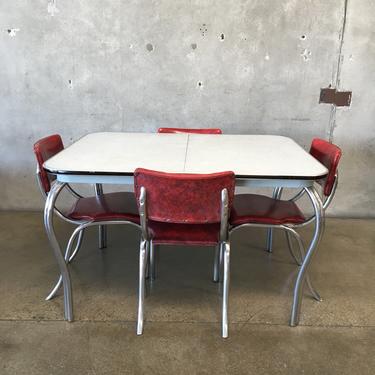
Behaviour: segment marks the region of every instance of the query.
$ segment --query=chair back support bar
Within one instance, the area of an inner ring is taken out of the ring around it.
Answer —
[[[228,207],[230,208],[234,197],[235,181],[235,177],[233,172],[224,172],[209,174],[189,174],[167,173],[148,170],[139,168],[134,172],[134,184],[135,192],[138,203],[141,195],[142,186],[146,192],[147,200],[147,219],[160,222],[187,224],[199,224],[220,223],[222,214],[221,210],[222,192],[226,188],[228,197]]]
[[[36,157],[38,165],[37,175],[41,186],[46,194],[50,191],[51,185],[51,181],[55,178],[47,174],[43,167],[44,162],[64,149],[64,146],[61,138],[59,134],[55,134],[41,139],[34,144],[34,153]]]
[[[218,128],[206,128],[202,129],[184,128],[159,128],[157,133],[181,133],[200,134],[222,134],[222,130]]]
[[[310,150],[310,154],[326,167],[328,169],[328,173],[326,177],[322,183],[323,188],[323,192],[325,196],[329,196],[333,190],[335,183],[337,172],[338,164],[341,157],[342,153],[341,149],[335,145],[328,142],[322,139],[316,138],[312,141]]]

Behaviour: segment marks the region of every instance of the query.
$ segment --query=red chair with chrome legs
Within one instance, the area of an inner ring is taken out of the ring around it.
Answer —
[[[222,130],[218,128],[203,128],[199,129],[189,128],[175,128],[163,127],[158,129],[158,133],[180,133],[201,134],[222,134]]]
[[[277,187],[272,198],[265,196],[253,194],[242,194],[236,195],[234,201],[230,219],[230,233],[245,226],[262,227],[267,228],[271,230],[275,228],[283,229],[286,233],[289,249],[296,262],[301,267],[302,275],[297,278],[290,324],[293,326],[298,325],[303,285],[302,288],[297,288],[297,282],[305,280],[311,292],[315,299],[321,301],[321,298],[312,285],[308,275],[305,270],[308,264],[304,264],[305,259],[305,250],[302,239],[295,229],[305,226],[315,221],[315,215],[308,217],[305,216],[295,202],[306,193],[311,194],[306,188],[302,189],[298,194],[289,200],[280,200],[282,189]],[[328,169],[328,173],[326,177],[318,182],[322,187],[323,203],[323,213],[331,202],[335,193],[338,181],[338,164],[342,154],[340,148],[322,139],[314,139],[311,145],[310,153]],[[299,258],[294,254],[292,246],[291,235],[295,238],[298,244],[299,254]],[[268,248],[270,249],[269,232],[268,234]]]
[[[134,187],[139,207],[142,236],[140,246],[140,255],[139,298],[137,334],[142,334],[143,329],[145,274],[149,250],[152,245],[175,245],[220,246],[224,259],[224,267],[222,319],[222,337],[228,337],[228,319],[227,314],[229,279],[230,246],[228,238],[228,217],[234,196],[235,180],[233,172],[225,172],[210,174],[182,174],[166,173],[141,169],[137,169],[134,174]]]
[[[74,203],[67,212],[63,212],[55,207],[53,212],[63,220],[78,226],[74,231],[68,242],[65,254],[65,262],[70,263],[76,255],[82,243],[85,228],[92,226],[97,226],[102,227],[109,224],[130,224],[139,227],[139,218],[138,209],[134,193],[126,192],[103,194],[101,186],[96,186],[97,196],[87,197],[83,197],[74,191],[67,183],[64,188],[76,199]],[[54,176],[46,172],[43,167],[44,162],[64,149],[63,143],[61,137],[56,134],[44,138],[38,141],[34,145],[34,151],[37,161],[37,180],[42,193],[45,199],[51,188],[54,178]],[[49,300],[55,296],[62,283],[62,277],[60,276],[59,280],[46,299]],[[99,244],[102,245],[106,238],[100,237]],[[73,251],[73,245],[76,239],[76,244]]]
[[[166,127],[162,127],[158,129],[158,133],[169,134],[183,134],[181,133],[190,134],[207,134],[218,135],[222,134],[222,130],[218,128],[178,128]],[[155,266],[156,266],[155,253],[155,247],[151,245],[150,250],[150,276],[153,281],[156,275]],[[214,282],[218,282],[218,277],[217,268],[215,264],[214,273]],[[217,253],[219,250],[217,248]]]

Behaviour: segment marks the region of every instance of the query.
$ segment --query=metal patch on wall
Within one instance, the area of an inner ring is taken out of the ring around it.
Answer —
[[[321,89],[319,103],[322,103],[333,104],[339,107],[346,106],[350,106],[351,103],[352,93],[351,91],[338,91],[334,88],[330,87]]]

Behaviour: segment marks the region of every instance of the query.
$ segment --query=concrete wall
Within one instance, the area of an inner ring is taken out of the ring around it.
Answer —
[[[1,187],[3,191],[0,209],[38,209],[43,206],[34,182],[33,142],[41,137],[54,132],[60,133],[67,145],[84,134],[96,131],[154,131],[160,126],[221,127],[226,133],[277,134],[290,136],[307,148],[314,136],[330,138],[343,148],[344,154],[341,171],[341,184],[330,213],[342,216],[374,216],[374,157],[375,131],[372,122],[375,109],[373,102],[375,54],[373,31],[375,8],[371,0],[354,1],[292,0],[211,1],[149,0],[126,1],[118,0],[40,0],[28,1],[14,0],[0,4],[0,127]],[[320,88],[330,85],[353,91],[353,102],[349,109],[335,108],[327,104],[318,104]]]

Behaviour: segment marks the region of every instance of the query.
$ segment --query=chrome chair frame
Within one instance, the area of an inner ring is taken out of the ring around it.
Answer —
[[[314,208],[315,213],[308,218],[302,224],[287,224],[275,225],[251,223],[246,223],[229,229],[230,235],[237,230],[244,227],[252,227],[267,228],[267,251],[272,252],[272,245],[273,229],[282,229],[285,231],[289,250],[292,256],[300,268],[296,281],[294,289],[294,294],[290,322],[290,326],[297,326],[299,322],[303,291],[303,288],[306,283],[314,299],[318,301],[322,301],[321,297],[312,284],[307,270],[317,247],[322,237],[324,230],[324,215],[325,211],[331,202],[336,190],[338,182],[338,172],[336,172],[335,179],[331,193],[322,201],[321,197],[313,187],[305,187],[289,200],[296,201],[301,198],[304,194],[307,194]],[[315,221],[315,229],[314,234],[306,253],[305,248],[301,237],[295,229],[307,226]],[[297,242],[299,251],[299,259],[295,254],[292,247],[291,234]],[[280,199],[283,190],[280,186],[274,189],[273,199]],[[223,256],[219,254],[219,260]]]
[[[55,181],[51,183],[51,189],[47,195],[42,187],[39,175],[39,167],[37,167],[37,182],[43,196],[46,200],[44,214],[44,220],[47,233],[49,239],[60,269],[60,274],[59,279],[46,298],[46,300],[50,300],[55,297],[62,284],[64,291],[64,307],[66,320],[73,321],[73,307],[70,274],[67,265],[72,262],[81,247],[84,235],[84,232],[87,227],[95,226],[99,226],[99,244],[106,244],[106,225],[130,224],[140,229],[140,226],[130,221],[124,220],[107,220],[103,221],[73,220],[64,215],[55,205],[58,195],[64,187],[70,192],[72,196],[78,199],[83,197],[68,184]],[[53,213],[61,219],[69,223],[77,226],[70,237],[63,258],[60,251],[60,247],[52,229]],[[96,184],[96,191],[101,193],[97,195],[103,194],[101,184]],[[101,228],[105,228],[104,229],[101,237]],[[74,241],[76,244],[73,251]]]
[[[338,182],[338,170],[335,175],[335,180],[330,195],[324,198],[323,202],[323,210],[326,211],[333,199],[337,188]],[[273,237],[273,229],[271,226],[267,231],[267,235],[266,248],[268,252],[272,253]],[[291,243],[290,236],[287,235],[287,240],[289,249],[292,256],[299,266],[303,262],[303,258],[297,259],[293,251],[292,245]],[[305,189],[301,189],[300,191],[288,200],[295,202],[297,201],[305,195],[306,191]],[[284,188],[278,187],[274,189],[273,198],[280,199]],[[298,227],[305,226],[312,223],[315,219],[315,215],[311,215],[304,223],[298,225]],[[288,232],[285,233],[288,234]]]
[[[149,258],[150,260],[150,273],[152,274],[155,267],[155,258],[152,241],[148,228],[147,221],[147,196],[146,189],[142,186],[140,190],[139,206],[141,233],[140,249],[139,268],[139,297],[138,308],[137,331],[137,335],[143,334],[144,318],[144,301],[145,289],[146,269]],[[227,189],[223,189],[221,193],[221,215],[220,228],[219,245],[221,257],[220,262],[215,260],[214,270],[214,274],[220,275],[219,267],[223,267],[223,291],[222,314],[222,338],[228,338],[228,302],[229,292],[230,270],[230,244],[228,228],[229,210],[229,202]]]
[[[100,225],[98,232],[98,248],[102,249],[107,247],[107,227]],[[38,187],[45,201],[48,195],[47,194],[44,189],[40,180],[40,170],[38,165],[36,171],[36,178]],[[61,219],[65,221],[74,224],[78,221],[73,221],[65,216],[62,212],[55,207],[54,210],[57,216]],[[79,194],[68,184],[66,184],[65,187],[68,192],[76,199],[83,198],[83,196]],[[95,192],[96,196],[103,195],[103,189],[102,184],[95,184]]]

